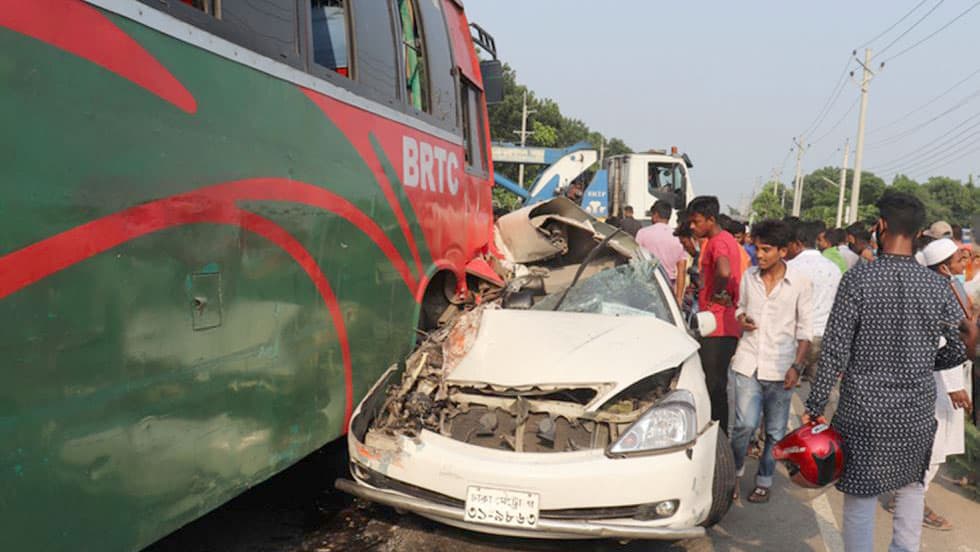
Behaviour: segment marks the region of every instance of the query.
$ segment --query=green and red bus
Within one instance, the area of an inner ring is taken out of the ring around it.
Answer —
[[[382,372],[413,348],[420,319],[468,293],[477,280],[501,283],[487,261],[492,243],[491,172],[485,94],[479,58],[461,0],[0,0],[0,362],[0,550],[96,549],[121,550],[143,547],[271,476],[344,433],[353,406]],[[485,48],[493,43],[481,30],[475,41]]]

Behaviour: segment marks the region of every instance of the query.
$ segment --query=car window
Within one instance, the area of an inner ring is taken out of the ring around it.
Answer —
[[[654,260],[636,259],[629,263],[602,271],[587,279],[581,280],[569,290],[559,310],[565,312],[595,313],[619,316],[654,316],[671,324],[675,323],[669,304],[657,280],[658,263]],[[548,295],[534,306],[533,310],[553,310],[561,298],[562,292]]]

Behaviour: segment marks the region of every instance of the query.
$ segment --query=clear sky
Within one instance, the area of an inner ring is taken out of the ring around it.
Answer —
[[[980,42],[975,31],[980,25],[980,3],[973,0],[765,1],[547,0],[466,0],[468,16],[496,37],[499,56],[516,70],[518,79],[541,96],[556,99],[566,115],[580,119],[608,136],[622,137],[635,151],[676,145],[694,160],[693,179],[697,193],[718,194],[724,203],[737,205],[749,198],[758,178],[769,181],[772,171],[783,169],[783,182],[791,180],[796,157],[789,155],[793,139],[819,119],[821,108],[831,99],[852,51],[861,47],[918,7],[892,30],[870,44],[874,52],[885,50],[872,66],[886,60],[885,69],[871,82],[864,168],[881,174],[889,183],[897,170],[919,179],[941,174],[963,179],[980,170]],[[859,87],[846,75],[842,90],[824,119],[803,141],[812,144],[803,161],[804,172],[842,162],[844,139],[850,136],[853,149],[857,128]],[[905,53],[900,53],[963,13],[968,12],[944,30]],[[903,37],[898,37],[924,16],[921,22]],[[936,101],[932,100],[960,82],[957,87]],[[853,61],[846,68],[860,69]]]

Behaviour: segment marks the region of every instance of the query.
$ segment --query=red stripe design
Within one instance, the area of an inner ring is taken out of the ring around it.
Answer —
[[[278,225],[258,215],[240,209],[230,201],[193,193],[159,200],[123,211],[69,230],[0,258],[0,298],[54,273],[128,241],[168,228],[197,223],[223,224],[241,227],[265,238],[287,252],[304,270],[313,282],[331,315],[342,351],[346,392],[345,407],[345,428],[353,408],[352,364],[347,333],[339,303],[328,282],[315,260],[301,244]]]
[[[273,222],[253,213],[242,211],[241,226],[247,230],[262,236],[275,244],[288,253],[302,267],[316,287],[330,313],[341,349],[344,369],[345,391],[345,409],[343,431],[346,432],[353,408],[352,361],[349,340],[342,312],[337,298],[316,261],[302,245],[291,235]]]
[[[57,272],[104,251],[141,236],[167,228],[201,221],[185,218],[196,209],[213,209],[216,204],[243,214],[234,204],[240,201],[276,201],[291,202],[314,206],[341,216],[370,238],[383,252],[398,272],[411,293],[415,291],[417,282],[397,250],[378,225],[349,201],[326,190],[305,183],[277,178],[257,178],[220,184],[142,205],[93,221],[38,242],[0,258],[0,299]]]
[[[260,201],[278,201],[298,203],[320,208],[340,216],[355,226],[372,240],[385,255],[402,278],[410,293],[414,293],[418,283],[412,274],[408,265],[377,223],[345,198],[319,187],[302,182],[273,178],[260,178],[215,185],[199,192],[210,197],[221,198],[235,198],[239,201],[247,200]]]
[[[353,408],[352,365],[349,340],[339,303],[319,265],[301,243],[274,222],[238,207],[237,201],[279,201],[297,203],[318,207],[344,218],[366,235],[378,246],[398,271],[413,297],[417,284],[407,264],[378,225],[349,201],[326,190],[305,183],[276,178],[259,178],[219,184],[136,206],[76,227],[0,257],[0,299],[84,260],[130,241],[165,229],[189,224],[208,223],[238,226],[263,237],[287,252],[303,269],[316,287],[331,315],[342,351],[346,389],[345,427]]]
[[[33,38],[87,60],[140,86],[188,113],[195,113],[197,109],[196,100],[184,86],[161,64],[138,43],[124,32],[98,10],[79,0],[0,0],[0,26]]]
[[[358,150],[363,160],[373,172],[376,180],[386,200],[394,214],[407,243],[415,265],[417,275],[421,278],[423,270],[420,254],[413,234],[410,229],[406,216],[387,176],[380,162],[372,151],[369,134],[361,125],[354,125],[364,133],[353,133],[338,121],[330,115],[333,109],[340,113],[339,108],[342,104],[309,89],[301,88],[302,92],[320,109],[326,117],[345,133],[353,146]]]

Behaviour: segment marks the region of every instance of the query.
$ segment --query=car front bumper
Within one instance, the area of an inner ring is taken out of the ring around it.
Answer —
[[[560,520],[544,518],[538,520],[536,529],[521,529],[510,527],[479,524],[464,521],[465,513],[463,508],[450,506],[388,490],[377,489],[361,483],[345,479],[337,479],[335,488],[352,495],[401,510],[409,511],[445,524],[479,532],[530,538],[600,538],[677,540],[700,537],[706,533],[703,527],[672,528],[647,526],[633,520],[599,522],[588,520]]]
[[[601,449],[568,453],[516,453],[473,446],[427,431],[414,438],[394,436],[377,447],[367,446],[349,433],[349,448],[354,481],[342,480],[337,482],[338,489],[369,500],[418,514],[443,523],[485,533],[534,538],[600,538],[676,540],[704,536],[703,524],[711,507],[718,424],[713,422],[685,449],[628,458],[608,458]],[[540,497],[540,517],[534,529],[476,523],[465,520],[464,511],[467,488],[472,485],[537,493]],[[669,517],[654,518],[638,515],[628,510],[668,500],[678,500],[677,510]]]

